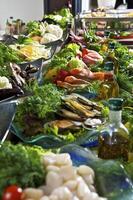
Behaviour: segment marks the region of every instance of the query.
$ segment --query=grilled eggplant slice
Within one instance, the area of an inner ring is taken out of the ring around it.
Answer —
[[[54,126],[58,127],[59,131],[64,131],[68,129],[71,130],[69,129],[75,130],[79,129],[82,124],[81,122],[78,123],[74,121],[68,120],[62,119],[64,120],[57,120],[47,123],[51,126],[54,127]]]
[[[68,110],[64,109],[61,109],[59,113],[59,115],[65,118],[78,121],[84,121],[84,118],[83,118],[77,114]]]

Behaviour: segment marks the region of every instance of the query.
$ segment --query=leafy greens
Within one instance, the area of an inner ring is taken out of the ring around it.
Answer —
[[[39,87],[37,83],[33,84],[30,89],[33,94],[33,95],[24,100],[23,102],[19,104],[16,115],[15,119],[15,123],[16,122],[23,127],[25,125],[24,122],[24,117],[27,115],[34,115],[38,118],[40,119],[44,119],[48,114],[52,113],[57,112],[60,107],[61,103],[61,98],[63,94],[63,92],[59,90],[58,90],[56,86],[50,83]]]
[[[46,172],[41,162],[42,155],[45,153],[44,150],[38,147],[33,147],[25,146],[21,144],[14,145],[9,142],[5,142],[5,143],[1,145],[0,156],[0,161],[1,159],[0,166],[0,196],[1,196],[4,189],[8,186],[14,184],[18,185],[21,187],[36,187],[40,186],[44,183],[45,179]]]

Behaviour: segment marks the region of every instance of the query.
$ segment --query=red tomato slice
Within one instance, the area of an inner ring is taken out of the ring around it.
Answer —
[[[12,186],[7,187],[4,192],[2,199],[3,200],[21,200],[22,190],[21,188],[15,185],[10,185]]]
[[[74,76],[74,75],[78,75],[82,70],[83,69],[75,68],[70,70],[70,74]]]
[[[83,57],[89,53],[89,50],[85,48],[83,48],[82,51],[82,57]]]

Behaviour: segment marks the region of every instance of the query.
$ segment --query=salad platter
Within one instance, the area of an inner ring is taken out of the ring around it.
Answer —
[[[21,34],[12,42],[0,41],[0,138],[1,142],[0,147],[0,199],[5,200],[38,200],[133,200],[133,157],[132,153],[133,149],[132,135],[133,131],[133,52],[115,38],[108,34],[102,35],[98,34],[94,23],[88,28],[81,30],[76,35],[70,27],[72,16],[68,9],[62,9],[61,11],[44,16],[44,19],[40,22],[33,21],[26,24],[27,32]],[[120,153],[118,158],[104,159],[99,156],[99,152],[100,138],[108,139],[108,132],[103,128],[107,126],[110,116],[110,98],[120,103],[113,105],[113,109],[121,109],[120,101],[123,102],[122,122],[124,127],[128,129],[130,140],[128,155],[128,159],[124,160]],[[48,55],[40,55],[33,47],[42,48],[43,53]],[[56,38],[52,36],[45,38],[46,34],[55,34]],[[10,141],[4,141],[10,132]],[[15,35],[10,35],[11,40]]]

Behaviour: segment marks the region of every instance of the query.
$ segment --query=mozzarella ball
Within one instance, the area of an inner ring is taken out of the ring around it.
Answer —
[[[71,166],[64,166],[60,168],[60,172],[59,173],[61,177],[62,177],[64,181],[67,181],[71,179],[75,179],[76,177],[76,170]]]
[[[44,165],[48,166],[49,165],[54,165],[56,161],[56,154],[52,153],[45,155],[43,158]]]
[[[58,200],[72,200],[73,195],[72,194],[68,188],[66,187],[60,187],[56,189],[52,192],[52,195],[56,195],[58,198]]]
[[[62,185],[63,185],[63,180],[61,176],[55,172],[54,171],[50,171],[50,173],[49,171],[46,177],[46,185],[52,188],[53,189],[54,189]]]
[[[43,191],[40,189],[28,188],[24,190],[22,195],[22,199],[25,199],[23,200],[28,199],[40,200],[41,197],[43,197]]]
[[[85,165],[80,165],[82,166],[79,166],[77,170],[78,174],[82,176],[85,175],[90,175],[91,174],[94,179],[94,173],[93,169]]]
[[[83,175],[82,177],[88,186],[94,184],[94,180],[91,174],[89,175]]]
[[[56,165],[60,166],[64,165],[68,165],[72,166],[72,161],[69,154],[65,153],[61,154],[57,154],[56,159]]]
[[[74,200],[81,200],[76,196],[75,196],[71,199]]]
[[[83,199],[84,200],[90,200],[88,199],[95,200],[99,200],[98,194],[93,192],[89,192],[88,194],[87,192]]]
[[[78,181],[77,192],[76,190],[77,195],[79,198],[83,198],[86,194],[90,192],[90,191],[87,185],[82,178],[79,178]]]
[[[71,191],[75,190],[77,186],[77,181],[75,180],[70,180],[66,182],[65,181],[64,186],[65,186]]]
[[[48,198],[50,198],[50,200],[58,200],[58,197],[56,195],[52,195]]]
[[[48,165],[47,169],[46,167],[47,171],[52,171],[58,173],[60,169],[60,168],[54,165]]]
[[[50,200],[48,196],[44,196],[39,200]]]

